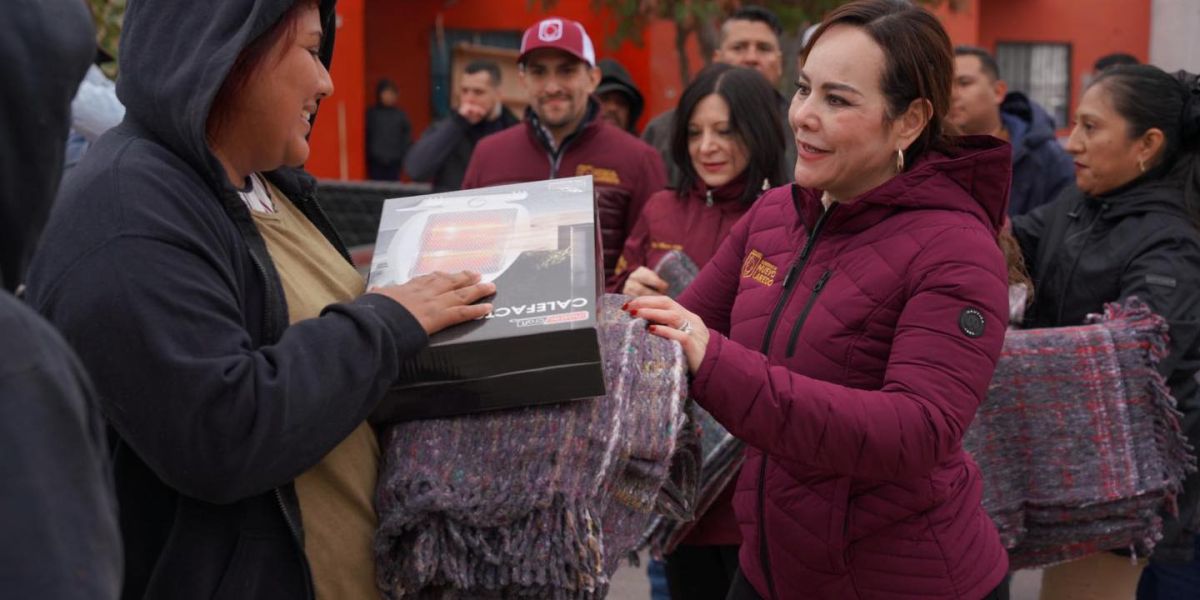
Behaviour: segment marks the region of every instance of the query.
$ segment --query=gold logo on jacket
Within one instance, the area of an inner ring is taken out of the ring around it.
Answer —
[[[613,185],[618,185],[621,183],[619,175],[615,170],[597,167],[587,164],[579,164],[576,169],[575,175],[578,176],[592,175],[595,183]]]
[[[743,263],[741,275],[744,278],[750,278],[757,282],[769,287],[774,283],[778,270],[775,265],[763,259],[763,254],[759,251],[753,250],[746,257]]]

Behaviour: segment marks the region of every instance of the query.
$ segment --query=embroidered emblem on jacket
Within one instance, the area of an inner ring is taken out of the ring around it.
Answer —
[[[746,257],[743,263],[741,276],[744,278],[750,278],[757,282],[769,287],[773,284],[779,269],[773,264],[763,259],[763,254],[759,251],[753,250]]]
[[[683,251],[683,245],[665,242],[650,240],[650,248],[654,250],[664,250],[666,251],[677,250]]]
[[[595,183],[601,184],[618,185],[621,183],[619,175],[615,170],[597,167],[587,164],[581,164],[577,166],[575,174],[577,176],[592,175]]]

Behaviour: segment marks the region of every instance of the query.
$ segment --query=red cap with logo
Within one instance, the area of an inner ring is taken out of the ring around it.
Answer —
[[[538,22],[526,30],[523,34],[518,62],[523,63],[528,53],[541,48],[552,48],[567,52],[594,67],[596,61],[593,43],[582,25],[574,20],[552,17]]]

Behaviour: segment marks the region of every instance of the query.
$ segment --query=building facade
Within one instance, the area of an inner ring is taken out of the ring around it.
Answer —
[[[647,100],[641,123],[675,104],[683,88],[673,23],[655,21],[644,30],[639,45],[628,41],[614,48],[609,42],[616,28],[615,18],[606,11],[592,11],[592,0],[557,0],[552,11],[543,11],[539,0],[338,0],[337,48],[332,73],[337,91],[324,103],[312,137],[313,153],[308,168],[320,177],[358,179],[365,177],[364,112],[373,100],[374,83],[383,76],[395,80],[401,89],[401,107],[410,115],[415,136],[451,106],[455,60],[464,45],[496,47],[498,56],[513,56],[523,28],[549,14],[580,20],[595,40],[598,58],[613,57],[624,64]],[[1200,3],[1195,0],[971,0],[955,13],[944,6],[936,10],[955,44],[979,45],[996,54],[1006,80],[1048,108],[1064,132],[1097,58],[1111,52],[1125,52],[1168,68],[1200,68]],[[705,64],[694,38],[686,43],[691,73]]]

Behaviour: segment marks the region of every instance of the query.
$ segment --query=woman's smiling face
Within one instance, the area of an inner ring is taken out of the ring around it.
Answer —
[[[861,28],[835,24],[816,41],[800,71],[796,91],[787,116],[796,139],[797,159],[794,174],[797,185],[826,191],[837,201],[847,201],[881,184],[895,174],[897,148],[904,147],[889,118],[887,99],[881,88],[886,59],[879,45]]]

